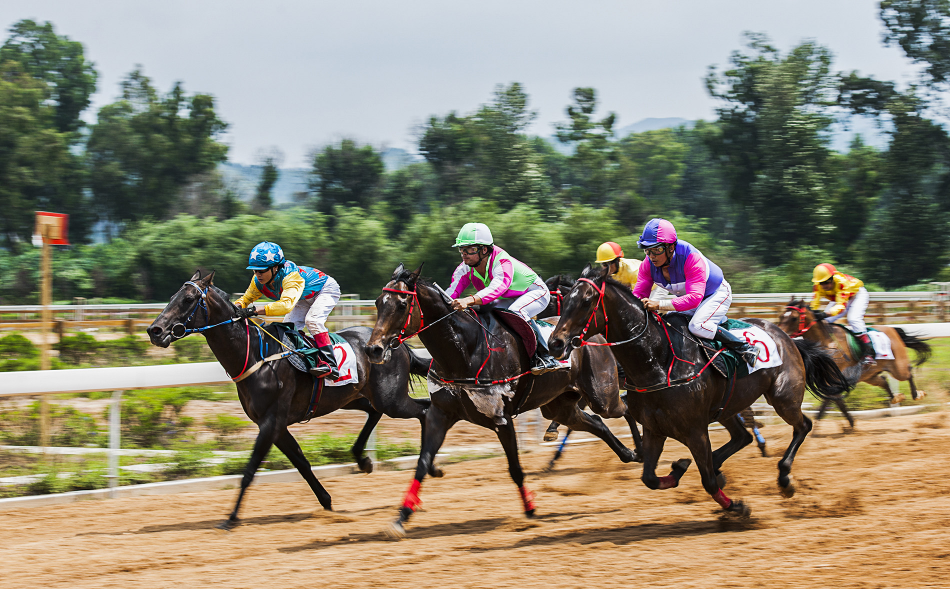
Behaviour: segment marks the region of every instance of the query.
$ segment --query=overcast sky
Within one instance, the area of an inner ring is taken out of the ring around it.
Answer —
[[[163,93],[178,79],[189,93],[200,91],[216,96],[219,115],[231,125],[226,137],[232,162],[255,163],[258,150],[275,145],[286,153],[285,166],[308,166],[306,154],[315,147],[349,136],[379,146],[401,147],[414,151],[417,130],[432,114],[467,113],[488,100],[497,83],[522,82],[539,116],[531,132],[550,136],[553,123],[563,120],[574,86],[596,87],[604,112],[616,111],[621,127],[649,117],[713,118],[716,103],[707,96],[702,80],[710,64],[725,65],[731,52],[742,47],[742,31],[765,32],[783,52],[804,39],[814,39],[834,51],[836,69],[853,70],[906,84],[916,71],[895,47],[884,48],[876,0],[757,0],[493,1],[460,2],[427,0],[380,1],[250,0],[203,1],[0,0],[0,24],[5,29],[22,18],[53,22],[57,32],[83,43],[100,76],[91,114],[117,97],[119,81],[139,63]]]

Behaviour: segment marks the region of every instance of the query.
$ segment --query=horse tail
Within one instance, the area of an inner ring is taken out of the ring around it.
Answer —
[[[932,349],[930,345],[926,343],[926,340],[922,340],[915,336],[907,334],[902,328],[893,327],[906,347],[913,349],[917,357],[915,366],[919,366],[931,358],[932,353]]]
[[[410,361],[410,374],[425,377],[428,375],[430,365],[429,361],[423,359],[413,352],[409,346],[403,344],[409,355]]]
[[[796,338],[794,341],[803,361],[805,368],[806,385],[813,394],[823,400],[834,400],[852,389],[858,380],[854,376],[850,378],[843,374],[827,351],[817,342]]]

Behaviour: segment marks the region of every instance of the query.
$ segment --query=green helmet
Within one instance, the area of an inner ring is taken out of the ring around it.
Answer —
[[[455,243],[452,247],[456,248],[471,245],[493,245],[493,239],[490,230],[487,225],[480,223],[466,223],[459,232]]]

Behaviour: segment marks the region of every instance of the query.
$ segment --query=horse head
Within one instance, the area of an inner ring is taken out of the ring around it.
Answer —
[[[815,324],[814,314],[802,299],[793,299],[786,306],[779,319],[777,324],[779,328],[791,337],[799,337]]]
[[[401,263],[393,273],[392,278],[386,285],[376,300],[377,318],[373,331],[366,345],[366,353],[371,363],[380,364],[390,360],[392,350],[414,334],[421,328],[422,318],[416,291],[423,265],[422,264],[414,271],[407,270]]]
[[[549,342],[549,350],[556,358],[564,358],[570,353],[571,349],[580,344],[577,340],[587,334],[595,335],[601,327],[596,323],[591,331],[591,320],[599,311],[598,306],[602,305],[607,271],[600,265],[587,264],[569,292],[563,299],[560,318]]]
[[[218,315],[224,307],[223,302],[216,300],[221,298],[213,284],[214,270],[202,277],[199,269],[172,297],[164,309],[146,330],[153,345],[166,348],[174,341],[187,335],[187,330],[210,324],[212,315]]]

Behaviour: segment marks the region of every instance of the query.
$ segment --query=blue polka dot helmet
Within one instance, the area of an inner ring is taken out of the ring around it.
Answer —
[[[285,261],[284,254],[280,246],[271,242],[265,241],[256,245],[250,253],[247,269],[252,270],[266,270]]]

